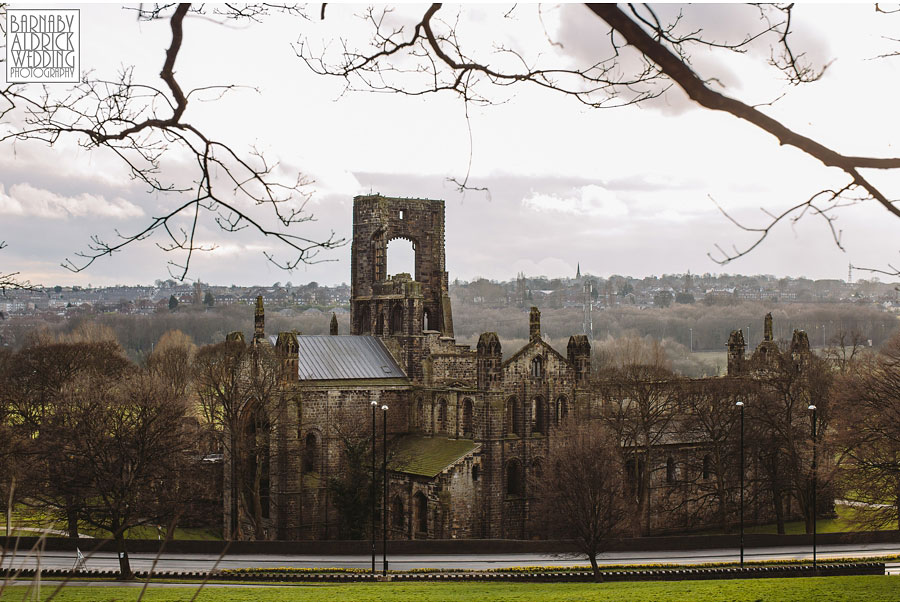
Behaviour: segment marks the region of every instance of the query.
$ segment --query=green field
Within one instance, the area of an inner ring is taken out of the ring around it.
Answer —
[[[11,517],[12,531],[11,536],[39,536],[42,530],[50,528],[47,537],[54,537],[65,536],[66,523],[54,518],[38,509],[24,505],[17,505]],[[180,528],[176,527],[174,539],[179,540],[222,540],[222,534],[220,529],[203,528]],[[147,525],[134,528],[126,531],[126,539],[158,539],[159,533],[156,526]],[[81,534],[98,538],[111,538],[110,533],[80,523],[79,530]],[[0,513],[0,536],[6,536],[5,521],[5,513]],[[162,526],[162,537],[165,538],[165,526]]]
[[[555,601],[559,600],[630,601],[895,601],[900,593],[900,576],[846,576],[840,577],[618,583],[598,584],[574,583],[547,584],[539,583],[414,583],[348,584],[299,584],[291,586],[206,586],[196,599],[203,601],[462,601]],[[72,584],[65,587],[53,600],[60,601],[135,601],[140,591],[140,587],[94,586],[86,587]],[[188,601],[195,595],[196,587],[151,586],[145,594],[144,601]],[[0,597],[1,601],[33,600],[27,586],[6,587]],[[53,592],[55,584],[44,581],[41,590],[41,599],[46,599]]]
[[[841,533],[859,530],[859,524],[854,521],[858,512],[856,508],[844,505],[835,505],[836,517],[831,519],[818,519],[816,523],[817,533]],[[776,523],[757,526],[745,526],[745,533],[752,534],[773,534],[777,533]],[[785,534],[805,534],[805,523],[802,521],[785,522]],[[881,529],[888,530],[895,529],[892,524]]]

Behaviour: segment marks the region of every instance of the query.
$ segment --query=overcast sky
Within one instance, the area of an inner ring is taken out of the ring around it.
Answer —
[[[235,91],[217,102],[192,102],[185,118],[241,151],[256,146],[287,170],[298,170],[315,180],[308,208],[318,221],[293,227],[302,235],[350,237],[352,196],[366,193],[446,199],[446,258],[450,279],[509,279],[517,275],[574,276],[576,267],[599,276],[721,272],[846,279],[848,264],[883,268],[900,260],[900,222],[872,203],[845,209],[838,220],[846,253],[835,247],[824,221],[813,216],[780,225],[758,249],[724,267],[706,257],[716,246],[744,245],[753,240],[720,215],[711,198],[752,226],[767,223],[760,207],[777,213],[825,188],[842,186],[846,178],[735,118],[694,107],[676,90],[647,105],[597,111],[554,92],[527,86],[482,91],[498,104],[469,108],[472,143],[470,184],[490,191],[458,193],[446,179],[464,177],[471,158],[464,104],[453,95],[412,97],[343,91],[343,81],[312,74],[291,48],[301,38],[318,48],[338,35],[364,43],[367,34],[359,6],[329,5],[325,23],[276,17],[252,26],[220,25],[209,19],[188,18],[176,70],[183,88],[232,83],[259,89]],[[110,155],[86,153],[70,142],[51,148],[25,143],[0,149],[0,238],[9,244],[0,254],[0,273],[15,270],[41,284],[137,284],[168,277],[165,255],[148,239],[73,275],[59,263],[86,248],[93,233],[111,240],[117,230],[132,233],[179,199],[147,194]],[[726,93],[751,104],[775,103],[762,109],[798,131],[848,154],[896,156],[900,58],[871,60],[892,47],[883,37],[897,35],[900,15],[876,15],[871,5],[798,5],[794,17],[795,47],[818,65],[831,64],[819,82],[791,90],[767,64],[768,45],[757,46],[745,55],[696,51],[693,64],[703,77],[717,77]],[[460,24],[466,43],[480,49],[499,42],[566,64],[582,64],[604,51],[605,25],[580,5],[544,6],[542,29],[535,5],[519,5],[508,19],[505,7],[463,7]],[[219,284],[326,283],[350,282],[349,244],[319,258],[332,260],[286,273],[268,263],[262,251],[287,255],[273,243],[247,233],[224,234],[208,219],[199,225],[200,239],[218,249],[195,257],[189,278]],[[121,65],[134,65],[136,78],[155,83],[169,39],[168,21],[137,23],[134,14],[117,6],[81,6],[81,67],[112,79]],[[686,19],[720,39],[736,39],[756,24],[755,9],[734,5],[686,6]],[[894,199],[900,179],[878,173],[872,177]],[[400,23],[416,9],[405,6],[390,17]],[[391,246],[388,272],[398,266]],[[444,15],[455,18],[457,7],[447,6]]]

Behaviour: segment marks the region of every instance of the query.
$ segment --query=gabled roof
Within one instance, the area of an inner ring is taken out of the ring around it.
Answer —
[[[389,468],[394,471],[433,478],[441,472],[478,448],[477,444],[471,440],[442,438],[441,437],[406,436],[399,440],[392,446],[394,457],[389,464]]]
[[[298,372],[300,381],[315,380],[389,379],[406,379],[407,377],[386,348],[376,337],[364,335],[323,335],[321,336],[298,336],[299,353],[298,358]]]
[[[562,355],[549,344],[541,339],[539,338],[531,340],[509,358],[503,362],[501,366],[505,368],[514,362],[519,357],[527,352],[530,348],[540,346],[544,347],[552,355],[556,356],[563,364],[568,364],[568,359]]]

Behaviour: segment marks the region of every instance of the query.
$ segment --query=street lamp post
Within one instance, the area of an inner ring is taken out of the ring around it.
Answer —
[[[387,576],[388,566],[386,550],[387,540],[387,517],[388,495],[387,462],[387,422],[386,413],[388,409],[388,405],[382,405],[383,417],[383,477],[384,481],[383,488],[382,516],[383,522],[383,575]]]
[[[376,448],[376,409],[378,405],[377,401],[373,399],[370,403],[372,411],[372,481],[370,494],[372,511],[371,536],[371,570],[374,575],[375,572],[376,554],[375,533],[377,522],[376,499]]]
[[[693,341],[692,333],[693,329],[691,328],[689,328],[690,336],[690,351],[692,354],[693,350],[693,345],[692,341]]]
[[[735,405],[739,407],[740,413],[740,497],[740,569],[744,570],[744,402],[739,400]]]
[[[815,572],[817,567],[816,526],[817,494],[817,444],[816,440],[817,434],[817,409],[814,404],[810,404],[808,409],[812,411],[812,424],[811,428],[812,440],[812,449],[813,453],[812,460],[812,510],[813,544],[813,567]]]

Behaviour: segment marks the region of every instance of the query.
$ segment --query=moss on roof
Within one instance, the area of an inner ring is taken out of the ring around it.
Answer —
[[[433,478],[447,467],[475,449],[476,445],[473,440],[453,439],[437,437],[411,436],[405,436],[395,443],[395,454],[393,459],[389,464],[390,470]]]

